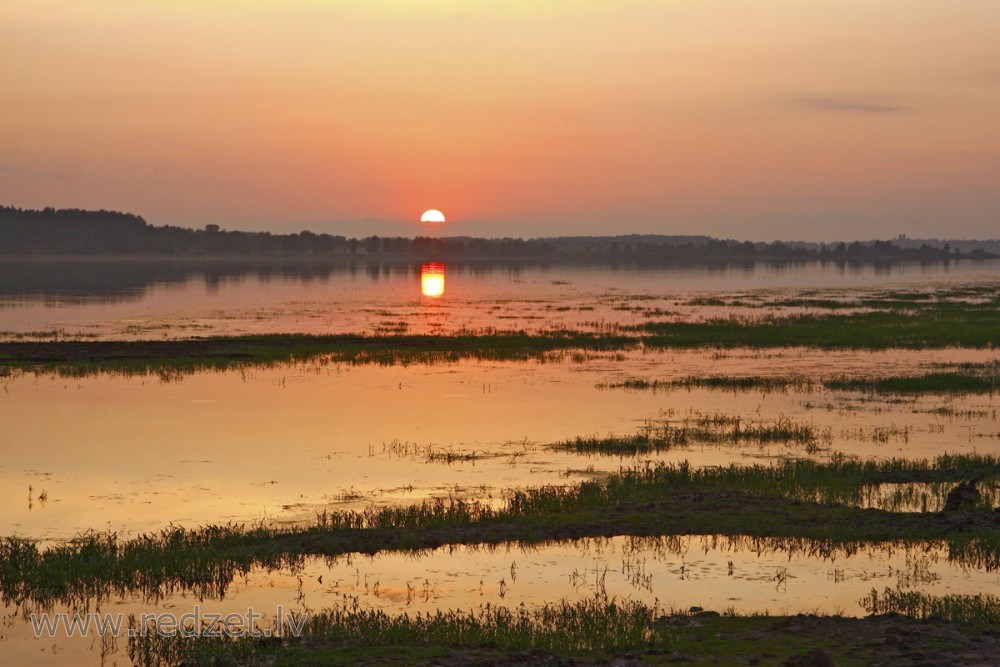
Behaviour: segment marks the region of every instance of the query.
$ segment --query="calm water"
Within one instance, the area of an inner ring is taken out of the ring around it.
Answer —
[[[899,287],[932,289],[936,286],[1000,281],[1000,260],[856,265],[834,263],[703,265],[668,267],[478,264],[325,264],[304,262],[231,262],[125,261],[106,263],[83,260],[53,262],[0,260],[0,333],[53,332],[109,338],[153,338],[260,332],[299,332],[318,333],[399,330],[415,333],[485,327],[534,329],[555,326],[584,326],[599,322],[629,322],[642,320],[633,300],[640,296],[644,309],[672,309],[695,295],[753,290],[772,295],[805,289],[838,292]]]
[[[139,594],[113,599],[96,608],[109,614],[176,613],[247,613],[248,608],[266,615],[261,627],[270,625],[276,613],[307,613],[330,608],[376,608],[391,613],[424,613],[442,609],[479,613],[485,605],[536,606],[559,600],[576,601],[601,596],[638,600],[667,612],[697,605],[708,609],[787,614],[802,612],[864,615],[860,602],[873,589],[921,590],[937,595],[957,594],[972,595],[998,587],[1000,575],[948,559],[947,548],[933,543],[897,544],[828,553],[807,541],[775,541],[707,536],[680,536],[667,538],[620,537],[556,543],[544,546],[448,547],[416,553],[390,553],[372,557],[355,555],[331,559],[309,558],[290,570],[269,571],[256,569],[211,593],[176,590],[164,597]],[[60,638],[54,647],[32,637],[30,625],[19,620],[7,626],[3,643],[5,654],[37,665],[100,664],[99,649],[89,638]],[[113,652],[105,663],[128,664],[127,656]]]
[[[998,396],[874,400],[850,393],[815,390],[770,394],[697,391],[628,392],[600,386],[633,377],[666,380],[698,375],[798,373],[810,377],[918,372],[946,363],[996,360],[995,350],[853,351],[794,350],[593,353],[524,363],[469,361],[389,367],[310,363],[244,371],[204,372],[167,382],[154,377],[100,376],[76,379],[20,374],[0,378],[4,452],[0,465],[0,533],[57,542],[91,529],[133,535],[175,524],[192,527],[229,521],[310,522],[317,512],[459,494],[497,503],[511,487],[571,483],[639,461],[553,452],[548,445],[573,436],[633,433],[650,423],[718,412],[763,421],[782,417],[814,425],[827,435],[818,452],[790,446],[696,446],[641,458],[708,465],[843,452],[869,458],[932,457],[945,452],[1000,451]],[[480,265],[279,265],[132,263],[117,272],[89,261],[66,265],[0,263],[0,330],[6,338],[86,335],[102,338],[156,338],[245,332],[420,332],[483,328],[596,327],[661,318],[696,319],[740,312],[740,308],[692,305],[692,297],[752,297],[763,303],[799,294],[848,300],[896,288],[928,292],[965,285],[1000,284],[1000,262],[847,266],[824,264],[658,268]],[[443,549],[432,552],[304,561],[298,570],[255,571],[204,603],[218,610],[245,611],[247,606],[313,609],[344,603],[400,610],[476,607],[481,604],[533,605],[603,592],[667,605],[789,612],[816,610],[863,614],[856,601],[871,589],[903,584],[932,592],[975,592],[997,587],[997,573],[949,562],[939,544],[825,555],[783,546],[684,538],[657,540],[618,538],[536,548]],[[34,640],[24,621],[10,617],[0,634],[0,651],[53,664],[100,664],[97,649],[78,639]],[[140,595],[110,600],[115,610],[189,609],[193,601],[175,594],[154,603]],[[429,453],[477,453],[477,460],[446,465]],[[19,610],[4,599],[8,615]]]
[[[598,384],[635,376],[679,379],[696,372],[745,373],[768,367],[806,373],[894,372],[957,359],[955,352],[830,353],[778,351],[764,354],[650,353],[554,363],[499,363],[471,362],[400,367],[304,366],[197,374],[178,381],[103,376],[79,379],[25,376],[6,380],[0,397],[8,446],[0,470],[0,534],[63,540],[93,527],[127,534],[158,529],[171,521],[188,526],[265,517],[282,523],[309,520],[321,509],[413,500],[455,492],[486,498],[514,486],[567,483],[566,470],[614,471],[635,461],[613,457],[585,457],[549,451],[547,445],[576,435],[633,434],[648,422],[718,412],[765,421],[781,415],[829,431],[832,439],[815,457],[838,451],[869,457],[931,457],[944,452],[994,451],[998,444],[1000,397],[964,397],[948,404],[969,413],[958,417],[935,412],[941,397],[879,402],[834,392],[760,394],[681,390],[665,393],[601,390]],[[711,446],[687,447],[642,457],[707,465],[807,454],[800,446]],[[480,460],[450,464],[428,460],[428,452],[478,453]],[[995,352],[964,352],[960,358],[979,361],[996,358]]]

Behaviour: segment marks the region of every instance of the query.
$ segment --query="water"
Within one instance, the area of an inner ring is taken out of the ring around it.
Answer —
[[[401,321],[409,333],[450,332],[465,328],[538,329],[556,326],[585,326],[598,322],[635,323],[657,309],[672,311],[691,296],[753,290],[772,295],[804,290],[867,291],[902,286],[928,288],[1000,281],[1000,260],[922,263],[856,264],[813,262],[794,264],[757,263],[652,267],[593,265],[473,264],[409,264],[238,261],[116,261],[76,260],[50,261],[0,260],[0,332],[6,335],[45,332],[119,339],[144,339],[198,335],[289,332],[310,333],[366,332],[397,328]],[[425,296],[421,290],[432,265],[443,274],[440,295]]]
[[[778,349],[591,353],[517,363],[473,361],[382,367],[313,362],[264,368],[197,373],[176,378],[98,376],[72,378],[16,373],[0,378],[4,455],[0,463],[0,532],[53,544],[93,529],[127,537],[173,525],[192,527],[222,522],[310,523],[318,512],[459,495],[497,504],[514,487],[571,483],[647,460],[686,461],[698,467],[805,455],[822,460],[837,452],[868,458],[929,458],[945,452],[996,453],[1000,446],[997,396],[880,398],[814,388],[775,393],[686,390],[633,392],[603,387],[630,378],[669,380],[695,375],[801,375],[807,377],[917,373],[946,363],[996,361],[996,350],[836,351]],[[898,288],[935,294],[965,286],[1000,284],[1000,262],[871,265],[765,264],[675,267],[487,265],[153,262],[3,262],[0,266],[0,334],[8,340],[74,337],[146,339],[261,332],[451,332],[467,329],[593,328],[671,318],[696,320],[726,314],[795,311],[768,304],[801,294],[849,301]],[[696,537],[649,540],[618,537],[537,547],[447,548],[422,553],[305,560],[295,569],[254,570],[204,601],[213,609],[236,612],[249,606],[306,610],[351,603],[394,611],[540,603],[604,594],[675,606],[778,612],[823,611],[861,615],[857,601],[872,588],[903,585],[934,593],[972,593],[996,587],[997,573],[950,561],[940,544],[874,547],[840,555],[786,545]],[[697,445],[637,458],[591,457],[553,451],[549,445],[576,436],[634,433],[651,423],[719,412],[752,421],[784,418],[813,425],[827,436],[815,452],[793,445]],[[54,664],[100,664],[99,649],[79,639],[35,640],[23,620],[9,616],[0,649]],[[194,601],[174,592],[159,600],[134,591],[104,601],[113,610],[189,609]],[[757,300],[753,307],[691,303],[697,298]],[[433,454],[472,456],[447,463]],[[25,610],[5,599],[7,614]]]
[[[809,540],[734,538],[707,535],[658,538],[617,537],[588,539],[535,546],[504,544],[489,546],[450,546],[428,551],[304,559],[289,570],[256,569],[207,589],[174,585],[170,594],[142,591],[87,606],[57,604],[54,609],[115,615],[146,614],[265,614],[258,626],[270,627],[276,615],[308,613],[330,608],[374,608],[390,613],[425,613],[443,609],[477,613],[486,605],[537,606],[556,600],[581,601],[589,598],[638,600],[665,613],[697,607],[737,612],[864,614],[860,601],[874,589],[920,590],[937,595],[956,594],[973,595],[1000,585],[1000,574],[949,558],[947,546],[930,542],[857,546],[834,550]],[[91,638],[62,638],[54,655],[40,647],[28,624],[17,620],[6,629],[5,655],[31,660],[32,664],[99,664]],[[48,607],[29,601],[22,606],[26,613],[41,612]]]

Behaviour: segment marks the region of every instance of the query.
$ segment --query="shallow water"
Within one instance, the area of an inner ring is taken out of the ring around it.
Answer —
[[[72,379],[19,372],[0,378],[4,455],[0,460],[0,533],[53,543],[92,529],[128,536],[177,524],[190,527],[229,522],[310,523],[318,512],[457,495],[498,503],[512,487],[571,483],[647,460],[684,461],[703,466],[800,456],[824,459],[837,452],[868,458],[931,458],[942,453],[1000,452],[998,395],[893,397],[805,388],[773,393],[696,390],[630,391],[605,387],[632,378],[667,381],[693,376],[796,375],[811,378],[915,374],[958,362],[989,362],[1000,358],[996,350],[821,351],[808,349],[641,351],[554,355],[530,362],[465,361],[403,366],[350,365],[324,362],[200,373],[170,379],[99,375]],[[0,335],[11,340],[30,332],[132,339],[249,332],[454,331],[464,328],[596,327],[666,318],[697,319],[725,314],[770,312],[770,303],[803,294],[848,301],[898,288],[926,292],[1000,284],[1000,262],[850,267],[825,264],[640,269],[555,266],[444,267],[443,282],[422,280],[420,266],[254,270],[135,266],[131,272],[82,279],[95,265],[86,262],[66,272],[24,271],[21,280],[0,279]],[[940,545],[883,548],[829,557],[771,546],[693,538],[638,540],[625,537],[529,549],[460,547],[423,553],[306,561],[300,571],[255,572],[229,586],[224,599],[205,599],[205,609],[242,612],[250,605],[290,610],[346,604],[400,611],[469,608],[482,604],[530,605],[602,594],[677,606],[780,613],[812,610],[861,614],[857,601],[874,587],[915,586],[929,593],[971,593],[996,589],[998,575],[950,563]],[[721,413],[763,423],[780,418],[814,426],[823,436],[813,449],[793,444],[693,445],[639,457],[585,456],[551,450],[551,444],[578,436],[635,433],[648,425]],[[0,631],[0,650],[51,664],[100,664],[99,645],[79,639],[32,640],[26,621],[9,615]],[[133,598],[106,603],[112,610],[190,609],[195,599],[174,594],[158,602]],[[874,506],[891,501],[896,488],[875,489],[863,503]],[[743,306],[691,304],[694,297],[742,300]],[[923,509],[919,488],[900,509]]]
[[[168,383],[152,377],[93,377],[74,379],[27,375],[8,380],[0,398],[9,447],[0,465],[0,534],[60,540],[93,528],[128,534],[156,530],[170,522],[187,526],[232,521],[308,522],[323,508],[361,508],[371,503],[405,502],[451,494],[494,499],[513,486],[573,483],[582,477],[567,471],[612,472],[641,460],[689,461],[696,466],[789,456],[825,457],[835,451],[871,458],[929,458],[944,453],[1000,451],[999,396],[875,399],[852,393],[821,391],[760,394],[678,389],[666,393],[599,389],[601,383],[636,375],[678,379],[694,373],[753,373],[778,367],[786,372],[814,373],[828,367],[840,373],[897,372],[944,360],[996,358],[992,351],[841,352],[777,351],[758,353],[698,351],[591,356],[583,361],[505,363],[468,361],[392,367],[308,364],[248,371],[203,372]],[[635,433],[649,424],[718,413],[765,422],[781,417],[816,426],[826,436],[812,452],[797,444],[694,445],[632,459],[553,452],[547,445],[578,436]],[[944,404],[963,414],[958,417],[934,411]],[[448,455],[475,455],[475,460],[446,462]]]
[[[205,597],[179,591],[162,596],[137,593],[123,597],[115,596],[85,610],[114,614],[167,613],[178,615],[193,613],[196,607],[203,613],[265,614],[261,627],[269,625],[280,608],[283,613],[310,613],[332,607],[381,609],[389,613],[423,613],[444,610],[477,611],[486,605],[531,608],[559,600],[576,601],[595,597],[637,600],[667,612],[696,606],[718,611],[865,615],[859,601],[877,588],[917,589],[934,594],[975,594],[1000,585],[1000,574],[949,560],[946,547],[932,543],[898,544],[831,551],[807,540],[776,540],[703,536],[663,538],[620,537],[561,542],[541,546],[447,547],[416,553],[390,553],[373,556],[350,555],[334,559],[309,558],[292,570],[267,571],[258,569]],[[99,664],[89,640],[74,638],[60,641],[58,655],[52,655],[32,637],[30,624],[18,619],[6,627],[5,655],[30,657],[33,664]],[[7,607],[6,614],[41,612],[29,603],[19,608]],[[127,657],[118,653],[111,656],[127,663]],[[68,610],[58,604],[49,612]]]
[[[686,308],[682,305],[694,296],[756,290],[759,297],[794,294],[804,289],[833,291],[838,294],[861,294],[888,288],[925,289],[1000,282],[1000,260],[875,264],[844,264],[816,262],[793,264],[758,263],[648,267],[595,265],[435,264],[442,271],[441,295],[424,295],[422,277],[432,264],[278,262],[118,261],[76,260],[50,261],[0,260],[0,332],[10,335],[40,332],[122,339],[175,338],[195,335],[291,332],[314,333],[405,331],[410,333],[451,332],[464,328],[541,329],[554,326],[583,327],[601,323],[633,324],[674,312],[693,317],[719,314],[719,308]]]

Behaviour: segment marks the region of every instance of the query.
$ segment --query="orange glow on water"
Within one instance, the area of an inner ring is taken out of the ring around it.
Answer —
[[[444,294],[445,286],[445,265],[440,263],[429,263],[421,266],[421,292],[423,296],[431,298],[438,298]]]

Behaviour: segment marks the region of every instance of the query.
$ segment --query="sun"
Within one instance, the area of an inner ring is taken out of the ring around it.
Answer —
[[[435,209],[431,209],[424,212],[419,221],[426,223],[441,223],[445,222],[445,215],[440,211]]]

